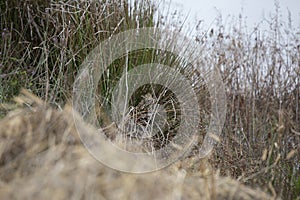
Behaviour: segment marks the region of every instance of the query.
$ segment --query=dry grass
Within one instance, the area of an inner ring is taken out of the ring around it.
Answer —
[[[299,28],[292,27],[291,18],[285,20],[280,17],[280,7],[277,3],[269,21],[263,21],[270,29],[265,30],[259,26],[249,32],[248,28],[241,15],[238,19],[226,25],[220,17],[216,26],[204,37],[199,41],[211,58],[213,65],[218,67],[222,73],[227,89],[227,99],[228,111],[222,140],[216,149],[214,156],[214,161],[215,168],[221,168],[221,174],[233,177],[249,185],[262,187],[279,196],[289,199],[296,199],[300,194],[300,178],[299,174],[300,166],[300,137],[296,134],[300,129],[299,113],[300,101],[300,51]]]
[[[78,138],[73,119],[71,107],[67,106],[61,111],[55,110],[27,91],[23,91],[22,95],[16,98],[19,107],[8,114],[5,118],[0,121],[0,185],[0,199],[272,199],[270,196],[258,190],[251,189],[230,178],[223,178],[209,170],[208,163],[204,161],[198,165],[193,165],[194,171],[185,166],[192,166],[186,161],[180,161],[171,167],[152,173],[139,175],[123,173],[108,168],[97,161],[88,153]],[[81,128],[89,130],[88,126],[81,124]]]
[[[221,176],[228,176],[254,188],[260,188],[275,197],[281,197],[285,199],[299,199],[300,193],[300,109],[300,51],[299,28],[292,27],[291,18],[286,21],[280,18],[280,7],[277,3],[274,12],[266,22],[270,29],[264,30],[259,26],[249,31],[241,15],[239,19],[225,25],[220,16],[213,28],[205,31],[199,27],[199,36],[195,39],[201,47],[211,66],[216,66],[221,72],[226,86],[228,111],[221,141],[209,159],[214,172],[219,170]],[[73,83],[83,59],[101,41],[118,32],[132,28],[163,25],[168,26],[162,17],[155,22],[156,4],[146,0],[140,5],[137,0],[131,8],[124,0],[121,6],[119,1],[102,1],[98,4],[93,1],[23,1],[6,0],[0,2],[0,30],[1,34],[0,41],[0,102],[9,102],[21,87],[29,88],[35,94],[48,103],[59,108],[63,106],[71,94]],[[91,158],[77,139],[67,107],[64,111],[54,110],[35,98],[26,109],[16,110],[15,103],[0,111],[0,117],[7,117],[0,122],[1,144],[0,150],[1,156],[1,195],[38,198],[43,195],[50,199],[55,193],[63,197],[86,198],[101,197],[110,199],[110,195],[128,198],[140,192],[146,197],[154,195],[168,195],[171,190],[169,183],[175,183],[179,172],[166,170],[144,177],[122,174],[106,168]],[[253,192],[258,194],[258,199],[266,199],[261,194],[248,188],[229,178],[224,179],[214,174],[214,178],[186,177],[182,189],[183,195],[190,195],[196,199],[200,196],[210,198],[234,195],[236,199],[242,195],[254,198]],[[136,65],[153,62],[153,52],[146,50],[129,54],[130,65]],[[204,108],[203,121],[205,125],[210,108],[209,97],[206,88],[195,88],[199,95],[199,104]],[[115,81],[122,72],[123,58],[116,62],[112,77],[104,77],[104,81]],[[194,173],[206,171],[206,167],[192,165]],[[173,23],[171,29],[181,29],[181,24]],[[110,86],[103,84],[102,91],[107,92]],[[142,187],[143,183],[150,188],[146,193]],[[22,102],[23,97],[16,102]],[[167,62],[174,60],[167,58]]]

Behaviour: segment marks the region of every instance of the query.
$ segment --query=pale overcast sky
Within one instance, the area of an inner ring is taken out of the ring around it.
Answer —
[[[271,11],[275,11],[274,0],[171,0],[171,4],[173,8],[181,8],[185,14],[190,13],[189,21],[190,23],[194,22],[195,16],[197,16],[197,19],[204,19],[205,24],[209,25],[214,20],[217,15],[218,11],[220,11],[224,20],[229,14],[237,16],[241,11],[242,6],[243,8],[243,15],[247,17],[247,26],[252,27],[263,19],[263,16],[268,17]],[[289,9],[292,15],[293,24],[296,28],[300,28],[300,0],[279,0],[280,8],[283,16],[283,20],[287,22],[287,9]]]

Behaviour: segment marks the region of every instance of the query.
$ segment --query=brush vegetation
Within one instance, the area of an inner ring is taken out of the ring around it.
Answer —
[[[221,140],[208,160],[215,171],[219,171],[222,176],[229,176],[254,188],[261,188],[272,196],[287,199],[297,199],[300,195],[300,116],[299,112],[300,98],[300,30],[292,26],[291,15],[286,21],[280,17],[280,5],[275,2],[274,11],[268,20],[261,21],[269,26],[268,31],[258,26],[249,30],[242,15],[228,23],[224,23],[221,15],[210,30],[204,30],[200,23],[197,27],[197,35],[194,39],[200,46],[211,66],[216,66],[221,72],[226,87],[228,112]],[[163,17],[158,11],[158,2],[147,0],[140,1],[136,0],[129,2],[125,0],[81,1],[72,0],[67,1],[48,0],[44,1],[24,0],[20,1],[6,0],[0,2],[0,101],[3,105],[0,114],[2,119],[12,108],[7,106],[22,88],[26,88],[50,105],[61,108],[71,99],[73,83],[83,61],[90,51],[102,41],[117,33],[130,29],[141,27],[164,27],[171,23],[171,29],[182,30],[181,18],[175,14]],[[178,66],[183,63],[170,52],[160,52],[156,50],[146,49],[130,53],[128,67],[132,68],[139,65],[156,61],[172,66]],[[110,90],[116,83],[124,68],[125,58],[120,58],[111,65],[109,74],[104,74],[99,84],[100,95],[109,98]],[[0,145],[0,178],[1,182],[12,181],[11,174],[7,173],[8,168],[18,157],[14,152],[4,154]],[[201,84],[196,89],[202,111],[207,116],[210,112],[209,95],[205,86]],[[146,86],[135,93],[135,99],[131,100],[132,105],[137,105],[141,98],[154,88]],[[202,82],[201,75],[197,76],[198,83]],[[165,60],[159,60],[161,54],[165,55]],[[154,90],[160,93],[160,88],[155,86]],[[170,42],[174,35],[169,34]],[[6,126],[3,121],[1,129]],[[203,124],[207,118],[203,118]],[[5,191],[12,189],[7,187]]]

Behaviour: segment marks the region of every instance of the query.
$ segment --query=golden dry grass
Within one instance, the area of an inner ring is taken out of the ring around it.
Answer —
[[[0,121],[0,199],[110,199],[235,199],[274,199],[260,190],[247,187],[228,177],[221,177],[210,168],[206,160],[202,161],[198,164],[188,168],[185,166],[190,166],[188,161],[180,161],[172,166],[156,172],[138,175],[118,172],[105,166],[93,158],[84,147],[79,139],[74,125],[72,111],[70,106],[66,106],[62,111],[53,109],[28,92],[23,90],[21,95],[15,99],[18,106],[14,110],[9,112],[5,118]],[[89,129],[90,127],[83,125],[81,128]]]

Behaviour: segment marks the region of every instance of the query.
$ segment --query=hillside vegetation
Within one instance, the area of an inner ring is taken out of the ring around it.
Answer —
[[[221,139],[208,160],[214,172],[234,179],[248,186],[261,189],[275,198],[292,199],[300,198],[300,116],[299,112],[300,102],[300,29],[292,26],[291,17],[283,20],[280,16],[280,5],[275,2],[274,11],[268,20],[261,21],[270,27],[266,30],[258,26],[250,31],[242,15],[229,23],[224,24],[221,15],[211,29],[205,31],[198,25],[196,37],[192,38],[201,48],[210,65],[219,69],[226,87],[227,103],[227,115]],[[129,2],[125,0],[82,1],[72,0],[67,1],[49,0],[45,1],[25,0],[6,0],[0,2],[0,101],[1,105],[0,116],[3,120],[1,130],[6,129],[8,123],[13,126],[15,122],[8,122],[7,118],[16,107],[12,98],[20,93],[21,88],[26,88],[52,108],[60,110],[71,101],[74,81],[86,56],[101,42],[113,35],[129,29],[144,27],[168,27],[173,30],[180,31],[182,26],[180,16],[169,12],[169,16],[162,16],[158,11],[159,2],[147,0],[136,0]],[[0,195],[13,193],[18,188],[8,188],[9,183],[16,177],[34,181],[25,175],[30,173],[30,167],[26,166],[29,172],[16,169],[14,163],[18,163],[20,148],[5,152],[6,146],[0,146],[0,184],[6,184],[5,189],[0,189]],[[181,64],[180,60],[170,52],[161,52],[147,49],[129,54],[129,66],[133,67],[142,64],[160,61],[166,64],[177,66]],[[125,59],[121,58],[112,65],[109,72],[102,78],[99,87],[105,96],[111,94],[109,88],[115,85],[114,81],[123,72]],[[196,89],[200,105],[204,106],[203,113],[207,115],[210,111],[207,90],[204,86]],[[15,128],[16,137],[24,137],[21,133],[30,134],[28,129]],[[0,132],[1,142],[19,140],[8,137],[5,132]],[[25,151],[30,149],[24,143],[17,143]],[[80,173],[81,167],[88,171],[78,163],[73,163],[79,170],[75,173]],[[166,33],[171,41],[175,35]],[[144,91],[134,94],[138,96],[145,95]],[[159,55],[166,55],[165,59],[159,60]],[[40,139],[41,144],[47,144],[46,140]],[[17,122],[27,123],[27,118]],[[197,74],[197,80],[201,80],[201,74]],[[100,169],[98,175],[107,171]],[[31,159],[29,152],[25,159]],[[31,149],[36,155],[40,153]],[[123,175],[118,174],[124,182]],[[149,183],[154,183],[153,178]],[[49,162],[55,160],[49,158]],[[25,184],[21,181],[20,186]],[[139,182],[138,178],[133,180]]]

